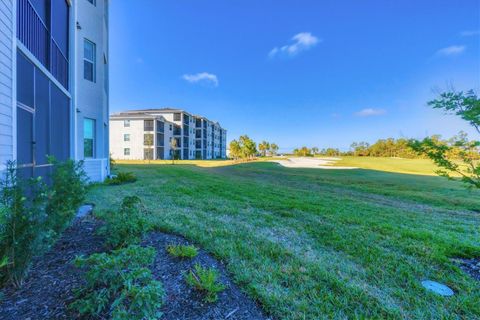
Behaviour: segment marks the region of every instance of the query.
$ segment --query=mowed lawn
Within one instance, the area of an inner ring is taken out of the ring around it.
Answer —
[[[97,205],[96,210],[116,209],[125,195],[140,196],[152,213],[152,220],[159,230],[183,235],[223,260],[235,281],[269,313],[278,319],[368,318],[415,319],[480,319],[480,284],[458,268],[451,258],[480,256],[480,192],[467,190],[460,184],[437,177],[364,170],[287,169],[276,164],[263,162],[205,168],[192,165],[119,165],[118,170],[135,172],[139,179],[136,183],[119,186],[94,186],[89,195],[89,200]],[[426,291],[419,282],[425,279],[437,280],[452,287],[456,296],[445,298]]]

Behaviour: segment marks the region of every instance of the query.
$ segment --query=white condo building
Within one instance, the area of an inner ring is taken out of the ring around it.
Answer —
[[[201,116],[196,116],[179,109],[166,108],[160,109],[132,110],[110,115],[110,147],[111,157],[116,160],[152,160],[171,159],[175,155],[175,159],[217,159],[226,158],[226,131],[218,123]],[[172,139],[176,140],[176,148],[172,149]]]
[[[9,159],[16,161],[22,175],[27,177],[48,175],[51,169],[47,161],[47,154],[60,160],[72,159],[85,161],[85,169],[91,181],[102,181],[109,174],[108,117],[109,113],[108,64],[108,0],[0,0],[0,163],[2,168]]]

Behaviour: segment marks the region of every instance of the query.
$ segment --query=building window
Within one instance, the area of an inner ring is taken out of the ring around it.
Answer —
[[[144,145],[147,146],[153,146],[154,142],[154,135],[152,134],[144,134]]]
[[[130,134],[124,134],[124,141],[126,142],[130,141]]]
[[[152,120],[144,120],[144,131],[153,131],[154,129],[154,121]]]
[[[95,120],[86,118],[84,120],[84,157],[87,158],[94,158],[95,140]]]
[[[174,113],[174,121],[181,121],[181,113]]]
[[[86,39],[84,39],[84,78],[89,81],[94,82],[96,81],[95,67],[96,63],[96,45],[92,42]]]
[[[124,120],[124,127],[130,127],[130,120]]]
[[[89,2],[93,5],[96,6],[96,0],[86,0]]]
[[[169,130],[172,131],[172,124],[169,125]]]
[[[129,156],[130,154],[130,148],[124,148],[124,156]]]

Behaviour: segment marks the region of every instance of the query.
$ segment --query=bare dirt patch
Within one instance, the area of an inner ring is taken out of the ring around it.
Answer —
[[[467,273],[472,277],[477,280],[480,281],[480,258],[474,258],[470,259],[460,259],[456,260],[456,261],[462,270]]]

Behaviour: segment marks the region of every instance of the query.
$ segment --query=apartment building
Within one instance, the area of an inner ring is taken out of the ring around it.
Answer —
[[[114,114],[110,118],[110,139],[111,155],[113,159],[124,160],[147,160],[178,159],[213,159],[226,158],[226,130],[221,127],[219,123],[211,121],[204,117],[194,115],[181,109],[165,108],[158,109],[132,110]],[[173,147],[171,140],[175,140]]]
[[[60,160],[72,159],[85,161],[85,169],[91,181],[101,181],[109,174],[108,117],[108,0],[0,0],[0,165],[4,168],[6,162],[10,160],[16,161],[21,175],[27,177],[48,175],[51,169],[46,157],[50,155]]]

